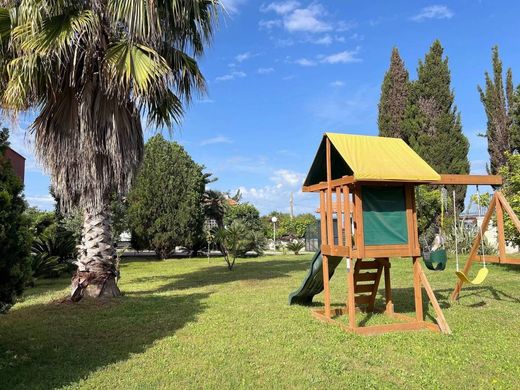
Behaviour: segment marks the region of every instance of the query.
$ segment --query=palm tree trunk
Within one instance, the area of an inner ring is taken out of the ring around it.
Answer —
[[[79,252],[77,264],[78,268],[72,279],[72,293],[71,297],[73,301],[78,301],[84,296],[97,298],[102,297],[115,297],[121,295],[116,280],[118,272],[115,267],[116,257],[116,253],[112,238],[110,213],[105,210],[99,211],[89,210],[84,213],[84,217],[82,243],[79,248]]]

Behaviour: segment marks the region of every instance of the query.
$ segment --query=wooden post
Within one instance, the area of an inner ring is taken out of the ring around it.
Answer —
[[[320,194],[320,214],[321,222],[320,220],[321,234],[321,244],[324,245],[328,245],[327,233],[326,226],[326,213],[325,209],[326,205],[324,204],[326,203],[325,198],[325,191],[321,189]]]
[[[347,281],[348,289],[348,293],[347,306],[348,310],[349,324],[350,328],[354,329],[356,327],[355,294],[355,282],[354,277],[355,261],[351,258],[346,260],[349,261],[350,259],[350,268],[348,271],[348,277]]]
[[[351,254],[352,244],[351,219],[350,214],[350,193],[348,185],[343,186],[343,196],[344,198],[343,209],[345,225],[345,243],[346,247],[350,249]]]
[[[333,221],[332,193],[331,176],[331,144],[329,139],[327,137],[326,144],[326,160],[327,182],[327,230],[329,246],[332,248],[335,244],[334,236]]]
[[[338,240],[338,246],[342,247],[344,246],[343,239],[343,217],[341,199],[342,194],[341,193],[341,189],[340,187],[336,187],[336,214],[337,218]]]
[[[481,227],[478,232],[474,240],[466,263],[462,272],[467,275],[477,254],[482,237],[481,236],[481,231],[484,232],[486,231],[494,209],[497,201],[497,194],[500,192],[496,191],[489,205],[488,210],[483,219]],[[451,295],[451,300],[456,300],[458,297],[463,284],[461,280],[458,279],[454,290]]]
[[[511,220],[519,232],[520,232],[520,221],[509,204],[506,199],[500,191],[495,191],[495,195],[503,208],[509,216]]]
[[[391,265],[389,260],[387,257],[384,266],[384,272],[385,290],[385,294],[386,308],[385,312],[388,314],[393,314],[394,310],[393,300],[392,295],[391,289],[390,270]]]
[[[331,319],[330,294],[329,277],[328,256],[323,254],[322,255],[322,262],[323,278],[324,292],[325,314],[326,318]]]
[[[414,256],[413,259],[413,267],[414,289],[415,306],[416,314],[416,319],[419,321],[423,321],[424,317],[423,313],[422,300],[421,280],[420,273],[421,270],[420,265],[419,258]]]
[[[358,258],[362,258],[365,256],[364,245],[363,219],[363,215],[361,193],[361,188],[358,184],[354,189],[354,194],[355,202],[354,206],[355,210],[355,236],[357,255]]]
[[[420,274],[420,278],[423,285],[426,291],[430,301],[437,315],[436,320],[439,327],[441,331],[445,334],[451,334],[451,330],[445,318],[441,308],[430,285],[422,268],[419,263],[417,263]]]
[[[506,257],[505,241],[504,226],[503,211],[502,206],[499,200],[495,205],[496,214],[497,230],[498,241],[499,257],[499,262],[505,261]]]

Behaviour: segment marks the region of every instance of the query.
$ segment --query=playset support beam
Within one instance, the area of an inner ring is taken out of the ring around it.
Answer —
[[[478,255],[478,250],[480,246],[482,238],[481,232],[485,232],[493,215],[496,214],[497,224],[497,235],[499,247],[499,256],[485,256],[486,262],[504,264],[520,264],[520,259],[510,259],[506,257],[505,248],[504,221],[503,222],[504,210],[508,215],[515,226],[520,232],[520,221],[507,201],[501,192],[497,190],[491,200],[487,211],[482,222],[481,228],[474,239],[467,261],[462,272],[467,275],[471,268],[475,260],[482,260],[483,255]],[[451,300],[458,299],[463,284],[461,280],[457,280],[454,290],[451,295]]]

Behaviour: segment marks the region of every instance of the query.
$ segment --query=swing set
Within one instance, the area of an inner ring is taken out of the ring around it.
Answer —
[[[395,331],[405,331],[427,329],[447,334],[451,331],[420,262],[421,255],[429,255],[424,264],[440,271],[445,268],[447,258],[442,235],[444,226],[440,227],[438,239],[431,248],[420,248],[418,235],[415,190],[418,185],[485,185],[500,186],[503,179],[499,176],[438,174],[407,145],[401,139],[330,133],[325,133],[303,186],[303,191],[318,193],[320,201],[321,227],[321,259],[312,262],[306,281],[321,288],[304,289],[307,295],[299,297],[302,302],[311,303],[314,295],[324,290],[324,309],[313,309],[312,314],[319,320],[336,325],[346,331],[366,335],[372,335]],[[505,211],[520,232],[520,222],[500,191],[495,191],[462,271],[458,267],[459,259],[456,255],[458,280],[451,297],[456,300],[464,283],[481,284],[487,273],[486,263],[520,264],[520,259],[506,258],[503,215]],[[413,297],[415,305],[415,316],[408,316],[394,311],[390,272],[392,262],[400,259],[411,259],[410,265],[413,271],[413,289],[409,292]],[[345,257],[347,265],[347,297],[342,307],[332,307],[329,282],[336,267]],[[486,256],[477,254],[481,241],[494,212],[496,216],[499,248],[499,256]],[[355,319],[358,310],[382,313],[399,322],[386,325],[360,326]],[[424,289],[436,315],[436,325],[424,320],[422,289]],[[385,305],[383,309],[375,307],[379,284],[383,278],[385,288]],[[473,263],[479,260],[483,262],[484,267],[472,281],[467,276]],[[349,318],[347,324],[336,319],[345,315]],[[445,198],[442,214],[447,203]]]

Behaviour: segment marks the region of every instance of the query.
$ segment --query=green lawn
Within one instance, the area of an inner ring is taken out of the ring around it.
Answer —
[[[68,280],[41,280],[8,315],[0,316],[0,389],[21,388],[190,388],[418,388],[519,388],[520,382],[520,266],[490,266],[490,274],[484,286],[463,288],[459,303],[451,307],[447,299],[455,281],[453,260],[447,271],[434,273],[426,271],[453,332],[452,337],[425,331],[366,337],[345,333],[338,328],[314,320],[306,307],[287,306],[287,295],[301,283],[311,255],[265,257],[238,261],[234,271],[228,272],[222,259],[191,259],[166,261],[128,260],[123,264],[121,286],[126,296],[112,301],[85,301],[75,304],[61,302],[68,292]],[[397,259],[392,261],[393,282],[396,311],[413,312],[411,260]],[[332,280],[332,303],[340,306],[345,298],[345,266],[342,262]],[[370,325],[381,321],[380,316],[376,315],[367,320]],[[434,311],[426,307],[428,315]]]

